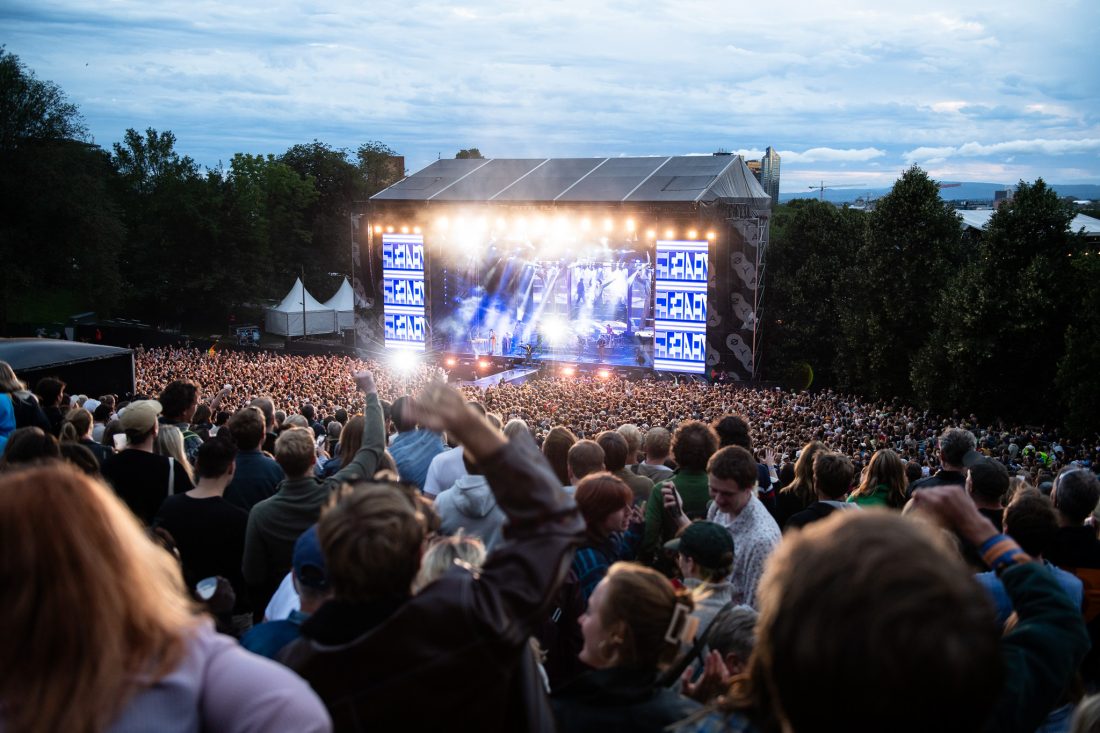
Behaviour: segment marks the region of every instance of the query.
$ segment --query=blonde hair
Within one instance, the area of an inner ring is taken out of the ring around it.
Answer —
[[[466,565],[474,571],[479,571],[484,562],[487,553],[484,545],[480,538],[465,536],[461,528],[454,536],[438,538],[422,557],[420,569],[413,585],[413,592],[417,593],[442,576],[457,563]]]
[[[159,428],[155,446],[157,454],[172,457],[194,485],[194,474],[185,453],[183,433],[177,426],[161,424]]]
[[[106,486],[63,464],[17,470],[0,478],[0,585],[6,593],[0,612],[8,637],[0,647],[0,703],[7,732],[60,731],[87,733],[104,729],[139,689],[159,679],[176,667],[184,653],[184,637],[197,619],[185,590],[178,562],[148,539],[136,518]]]
[[[27,385],[19,379],[8,362],[0,361],[0,393],[8,393],[22,391],[27,389]]]
[[[93,416],[86,408],[78,407],[70,410],[66,415],[60,431],[60,442],[79,442],[90,433],[93,423]]]
[[[289,478],[298,478],[311,469],[316,461],[316,448],[312,430],[307,428],[295,427],[283,431],[276,440],[275,447],[275,456],[276,460],[286,473]]]

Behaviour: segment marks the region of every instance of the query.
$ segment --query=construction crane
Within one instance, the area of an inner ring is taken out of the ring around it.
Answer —
[[[825,189],[852,188],[857,188],[866,187],[866,184],[826,184],[822,181],[818,186],[809,185],[809,190],[819,190],[819,200],[823,201],[823,194]]]

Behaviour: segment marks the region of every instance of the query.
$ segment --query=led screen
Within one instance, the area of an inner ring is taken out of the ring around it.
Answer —
[[[422,235],[382,234],[382,255],[385,337],[385,348],[424,351],[426,336],[424,257],[424,243]]]
[[[706,363],[708,241],[678,241],[658,240],[656,245],[653,366],[654,370],[705,374]]]

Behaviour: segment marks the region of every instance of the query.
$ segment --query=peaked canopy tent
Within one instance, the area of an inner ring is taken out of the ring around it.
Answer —
[[[344,278],[340,287],[337,291],[323,306],[335,312],[337,329],[341,331],[349,330],[354,328],[354,295],[352,287],[348,279]]]
[[[294,336],[328,334],[336,332],[336,314],[334,310],[318,302],[305,288],[299,277],[279,305],[267,311],[265,317],[266,331],[285,336]]]
[[[439,160],[372,196],[366,212],[372,224],[367,231],[368,263],[376,267],[387,237],[398,246],[399,237],[422,238],[426,292],[422,306],[415,288],[385,291],[385,281],[372,283],[372,290],[395,302],[385,321],[386,339],[404,313],[406,293],[413,293],[426,337],[446,344],[432,324],[454,310],[452,288],[431,261],[442,263],[464,249],[456,239],[445,243],[447,228],[479,226],[492,231],[491,239],[513,239],[513,231],[523,231],[531,220],[559,220],[612,233],[612,227],[630,226],[635,241],[654,247],[654,240],[710,240],[711,274],[707,290],[706,365],[748,380],[756,373],[764,262],[772,201],[740,155],[654,157]],[[693,359],[697,358],[697,342],[692,342]]]

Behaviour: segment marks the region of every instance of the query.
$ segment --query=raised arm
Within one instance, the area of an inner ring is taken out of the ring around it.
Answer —
[[[418,420],[426,427],[451,431],[474,457],[483,471],[500,507],[508,518],[504,542],[491,553],[474,585],[474,606],[470,611],[476,623],[489,625],[510,643],[523,644],[535,626],[543,621],[556,591],[569,569],[575,548],[583,537],[584,524],[572,498],[561,490],[556,476],[529,434],[521,434],[510,443],[478,413],[468,407],[460,393],[438,382],[429,386],[418,401]]]
[[[327,481],[337,484],[373,477],[385,448],[385,428],[383,414],[372,372],[364,371],[355,375],[356,384],[365,395],[364,428],[361,445],[350,463],[342,468]]]

